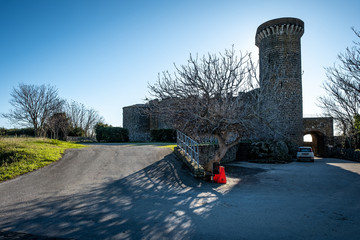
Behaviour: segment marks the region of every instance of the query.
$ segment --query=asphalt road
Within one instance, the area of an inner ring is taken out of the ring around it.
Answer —
[[[226,169],[228,180],[226,185],[213,184],[193,179],[181,163],[170,153],[170,149],[148,146],[104,146],[98,145],[87,148],[67,151],[62,160],[40,170],[0,184],[0,230],[3,236],[18,232],[50,237],[81,239],[267,239],[357,239],[360,235],[360,164],[336,159],[316,159],[314,163],[293,163],[281,165],[248,163],[244,162],[227,164]]]

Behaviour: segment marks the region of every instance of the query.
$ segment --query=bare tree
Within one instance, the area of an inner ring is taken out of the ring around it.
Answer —
[[[219,162],[225,155],[229,148],[237,144],[240,139],[246,137],[254,137],[258,130],[272,126],[264,124],[259,111],[265,108],[260,108],[265,99],[261,95],[263,92],[258,88],[258,80],[256,72],[256,67],[252,62],[250,54],[241,54],[237,56],[233,48],[230,50],[225,50],[224,54],[214,55],[209,54],[200,58],[190,56],[187,65],[175,66],[176,71],[173,75],[168,72],[164,72],[160,74],[157,82],[153,85],[149,84],[150,93],[156,100],[150,101],[151,112],[160,116],[160,118],[165,119],[169,124],[195,138],[200,138],[204,136],[211,136],[217,139],[219,147],[213,159],[205,166],[205,170],[211,171],[211,167],[214,162]]]
[[[70,123],[69,119],[66,114],[67,113],[61,112],[59,113],[54,113],[47,121],[47,125],[51,133],[51,138],[57,139],[62,138],[66,138],[67,135],[70,129]]]
[[[337,57],[340,63],[331,67],[326,68],[327,81],[323,85],[327,95],[318,98],[319,107],[321,107],[325,114],[334,118],[339,128],[345,136],[350,136],[354,134],[355,126],[355,116],[359,115],[360,111],[360,46],[360,42],[354,42],[354,46],[346,48],[345,53],[340,53]],[[360,38],[360,32],[352,28],[357,37]]]
[[[95,125],[100,122],[104,122],[104,118],[99,115],[98,111],[92,108],[88,108],[87,111],[86,117],[84,123],[84,130],[86,134],[86,136],[94,136],[95,134]]]
[[[65,106],[65,110],[70,119],[72,127],[75,128],[82,128],[86,113],[86,108],[84,104],[76,102],[77,101],[70,101],[72,102],[67,102]]]
[[[71,101],[70,103],[68,102],[65,106],[65,111],[67,115],[70,119],[70,121],[72,128],[79,128],[83,130],[86,136],[93,136],[94,134],[94,129],[95,125],[99,122],[103,122],[104,120],[95,109],[91,108],[87,108],[84,104],[76,102],[77,101]]]
[[[62,106],[64,101],[59,98],[57,90],[55,87],[48,85],[32,85],[20,84],[17,88],[13,88],[11,96],[10,104],[15,108],[6,114],[1,115],[9,120],[22,125],[34,127],[36,137],[37,136],[45,136],[46,132],[46,120],[55,112],[59,111]]]

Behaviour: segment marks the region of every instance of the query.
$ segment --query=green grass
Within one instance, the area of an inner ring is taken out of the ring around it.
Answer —
[[[160,148],[169,148],[173,150],[174,152],[174,148],[177,147],[177,144],[170,144],[166,145],[158,146]]]
[[[174,150],[175,147],[177,147],[177,143],[169,142],[131,142],[127,143],[124,144],[138,145],[140,146],[143,145],[152,145],[156,146],[160,148],[169,148],[173,150]]]
[[[0,182],[7,180],[43,167],[60,159],[66,149],[73,148],[81,148],[86,146],[78,144],[56,140],[41,138],[0,138]]]

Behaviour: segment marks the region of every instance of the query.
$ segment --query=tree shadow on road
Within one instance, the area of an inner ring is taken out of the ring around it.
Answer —
[[[226,192],[219,190],[222,186],[193,178],[187,169],[177,160],[173,154],[169,154],[159,161],[127,177],[90,189],[84,189],[82,193],[66,196],[56,196],[44,199],[39,198],[30,202],[25,202],[11,206],[8,211],[0,210],[2,217],[8,214],[9,218],[0,220],[0,229],[11,231],[17,231],[49,236],[83,239],[134,239],[145,238],[149,239],[168,238],[184,239],[193,237],[195,233],[200,237],[206,237],[204,229],[211,226],[216,227],[216,219],[212,219],[212,209],[217,206]]]
[[[48,198],[39,197],[34,201],[14,203],[6,209],[0,209],[0,230],[14,231],[46,236],[82,239],[213,239],[221,238],[234,239],[248,238],[289,239],[325,239],[329,237],[351,239],[359,235],[358,214],[359,208],[357,203],[359,175],[337,166],[330,165],[323,161],[307,164],[276,165],[263,175],[265,180],[253,185],[249,184],[225,185],[219,185],[194,179],[176,158],[171,153],[159,161],[129,176],[95,187],[84,189],[81,193],[65,196],[55,196]],[[258,169],[231,168],[227,167],[227,175],[242,174],[242,179],[251,178],[263,171]]]

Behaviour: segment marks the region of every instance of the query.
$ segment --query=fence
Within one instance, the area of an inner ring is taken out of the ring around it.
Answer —
[[[353,149],[335,148],[329,148],[328,152],[330,157],[333,157],[345,159],[353,161],[360,162],[360,151]]]
[[[96,138],[94,137],[81,137],[67,136],[65,140],[67,141],[78,142],[97,142]]]
[[[194,162],[199,168],[199,143],[195,141],[181,132],[179,131],[177,131],[177,145],[184,153],[184,154],[190,158],[192,162]]]

